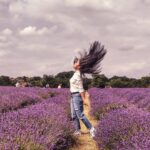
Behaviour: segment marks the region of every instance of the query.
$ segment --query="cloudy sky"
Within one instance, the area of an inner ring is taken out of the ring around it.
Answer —
[[[115,75],[139,78],[145,75],[149,75],[150,61],[150,0],[133,0],[129,1],[123,0],[0,0],[0,75],[8,75],[12,77],[20,76],[24,75],[29,76],[48,74],[54,75],[62,71],[68,71],[72,70],[72,60],[75,55],[77,55],[77,52],[83,49],[88,49],[90,45],[93,41],[98,40],[104,45],[107,50],[107,54],[102,63],[102,73],[109,77]]]

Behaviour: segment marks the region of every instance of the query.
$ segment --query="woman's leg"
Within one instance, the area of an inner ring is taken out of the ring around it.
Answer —
[[[72,100],[72,104],[74,108],[76,116],[78,119],[78,120],[82,120],[82,121],[89,130],[90,132],[91,138],[95,137],[96,131],[96,130],[92,125],[83,112],[83,103],[82,99],[80,95],[76,96],[74,96]]]
[[[82,120],[82,121],[88,129],[91,129],[92,127],[92,125],[83,112],[83,102],[80,95],[78,96],[73,97],[72,102],[73,108],[74,106],[75,113],[78,119],[78,120]]]
[[[80,122],[75,112],[75,111],[74,107],[73,102],[71,97],[71,104],[70,102],[71,112],[71,117],[73,121],[76,131],[79,131],[81,129]]]
[[[77,116],[76,117],[74,120],[74,123],[76,131],[80,131],[81,128],[80,123],[80,122]]]
[[[91,129],[92,127],[92,125],[88,119],[85,115],[82,110],[76,110],[76,114],[78,118],[82,120],[82,121],[88,129]]]

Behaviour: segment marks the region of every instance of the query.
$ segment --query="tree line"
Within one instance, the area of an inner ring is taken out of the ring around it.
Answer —
[[[146,88],[150,87],[150,76],[146,76],[142,77],[139,79],[133,78],[129,78],[125,76],[114,76],[110,78],[107,77],[103,74],[99,74],[101,75],[92,75],[92,78],[87,78],[87,77],[83,79],[84,87],[86,89],[93,87],[104,88],[133,88],[137,87],[142,88],[142,87]],[[38,76],[30,77],[23,76],[14,78],[7,76],[3,76],[5,75],[0,76],[0,86],[15,86],[18,81],[22,81],[26,83],[28,83],[24,85],[28,86],[31,86],[36,87],[34,86],[41,87],[46,87],[47,84],[49,84],[49,87],[53,88],[57,88],[60,83],[64,88],[69,88],[69,80],[72,76],[74,72],[75,71],[69,71],[67,72],[61,72],[55,75],[48,75],[44,74],[42,77]]]

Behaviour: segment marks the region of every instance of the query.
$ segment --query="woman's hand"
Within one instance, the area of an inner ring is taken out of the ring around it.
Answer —
[[[83,103],[83,105],[87,105],[88,107],[88,104],[86,100],[87,99],[82,99]]]
[[[88,103],[86,101],[85,92],[82,92],[80,93],[82,98],[83,104],[84,105],[88,105]]]
[[[82,92],[80,93],[83,103],[85,103],[85,92]]]

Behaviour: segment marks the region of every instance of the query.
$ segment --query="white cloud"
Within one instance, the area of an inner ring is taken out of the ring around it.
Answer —
[[[32,35],[36,34],[36,30],[37,30],[35,26],[31,27],[33,26],[30,26],[26,27],[22,30],[20,32],[21,35]]]
[[[103,70],[105,74],[106,73],[109,76],[118,75],[123,76],[125,75],[131,77],[140,77],[148,74],[148,73],[147,67],[148,69],[149,64],[148,66],[147,62],[143,61],[139,61],[125,62],[121,62],[121,61],[118,63],[111,63],[108,65],[104,65],[103,68],[104,66]],[[142,71],[146,71],[147,70],[147,73],[147,74],[146,74]]]
[[[1,32],[5,35],[10,35],[14,32],[10,29],[8,28],[5,29]]]
[[[52,15],[49,13],[54,9],[52,8],[61,4],[61,1],[59,0],[41,0],[43,1],[39,0],[25,0],[27,1],[17,0],[19,1],[14,1],[10,3],[9,8],[9,12],[15,16],[29,15],[30,16],[36,18],[47,17],[47,18]]]
[[[6,52],[1,50],[0,51],[0,57],[1,57],[5,56]]]
[[[1,55],[0,64],[4,64],[0,68],[0,72],[3,73],[17,75],[21,73],[29,73],[33,75],[63,71],[63,69],[72,69],[72,64],[70,64],[71,59],[73,59],[77,52],[84,48],[88,49],[90,45],[89,44],[95,40],[99,40],[108,50],[107,56],[105,58],[102,63],[103,67],[102,73],[106,72],[106,75],[128,75],[138,77],[149,72],[148,70],[150,62],[149,59],[150,55],[149,50],[150,45],[149,40],[150,33],[149,29],[150,23],[150,6],[147,1],[135,0],[130,1],[120,0],[62,0],[64,1],[56,0],[10,0],[0,1],[0,12],[1,10],[0,19],[1,24],[0,27],[0,49]],[[49,64],[56,64],[50,72],[47,71]],[[26,61],[26,57],[31,65],[30,68]],[[4,54],[4,50],[10,53]],[[11,71],[12,67],[16,72]],[[61,64],[56,63],[61,61]],[[42,63],[38,63],[42,61]]]
[[[117,67],[118,69],[117,73],[118,72],[124,72],[122,73],[130,72],[134,70],[140,70],[147,66],[147,63],[145,62],[134,62],[130,63],[127,63],[127,64],[123,66]]]
[[[87,7],[99,10],[106,10],[121,11],[126,11],[126,9],[127,7],[129,11],[130,8],[130,10],[134,8],[136,3],[140,0],[133,0],[129,2],[128,1],[120,0],[94,0],[90,1],[92,0],[65,0],[65,2],[67,6],[78,7]]]
[[[44,28],[37,30],[37,34],[42,35],[48,33],[49,31],[46,27],[42,27]]]
[[[25,12],[25,7],[26,5],[22,2],[24,1],[12,1],[12,3],[10,3],[9,7],[9,11],[12,13],[18,14],[23,13],[24,10]]]
[[[6,41],[6,37],[4,35],[0,35],[0,42],[5,42]]]
[[[34,26],[30,26],[26,27],[24,29],[20,30],[20,35],[43,35],[49,33],[49,32],[48,28],[44,27],[40,29],[36,29],[38,28]],[[57,29],[55,28],[57,27],[53,28],[51,29],[53,30]]]

